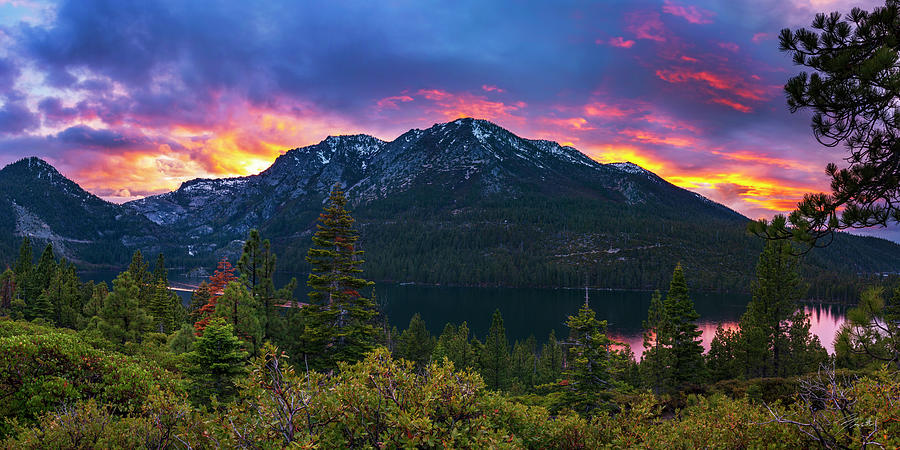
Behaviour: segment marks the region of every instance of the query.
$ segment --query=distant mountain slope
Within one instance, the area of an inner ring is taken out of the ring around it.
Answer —
[[[57,253],[69,259],[81,262],[98,263],[119,262],[131,252],[130,248],[135,246],[148,247],[158,246],[158,239],[162,234],[159,227],[141,215],[128,208],[107,202],[85,191],[79,186],[59,173],[55,168],[38,158],[31,157],[20,160],[0,170],[0,238],[7,249],[18,246],[22,236],[27,235],[42,245],[52,242]]]
[[[695,287],[713,290],[747,290],[762,242],[746,234],[747,218],[720,204],[669,183],[633,163],[600,164],[575,149],[547,141],[523,139],[489,121],[462,119],[421,130],[413,129],[388,143],[367,135],[331,136],[316,145],[290,150],[259,174],[240,178],[190,180],[173,192],[134,201],[121,206],[61,195],[55,200],[43,203],[18,194],[16,204],[32,212],[59,235],[86,240],[91,232],[114,237],[123,247],[164,250],[171,262],[185,267],[210,266],[221,254],[235,258],[249,229],[258,227],[274,244],[281,270],[306,271],[305,255],[322,203],[335,182],[346,188],[362,235],[367,275],[375,279],[446,284],[532,286],[580,286],[587,277],[592,285],[621,288],[663,288],[675,263],[683,262]],[[900,246],[887,241],[839,234],[834,245],[805,258],[810,280],[900,270]],[[96,204],[97,214],[71,213],[92,216],[80,230],[67,230],[65,223],[40,214],[58,204]],[[54,192],[75,191],[76,184],[55,183]]]

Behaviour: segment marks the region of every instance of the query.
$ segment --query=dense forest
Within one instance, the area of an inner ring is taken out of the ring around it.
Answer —
[[[255,230],[250,233],[235,266],[225,259],[185,306],[168,287],[166,263],[160,254],[152,268],[139,251],[111,287],[79,280],[73,267],[46,247],[35,262],[28,239],[23,242],[17,263],[0,276],[0,369],[0,437],[9,448],[81,448],[114,447],[190,448],[481,447],[540,448],[763,446],[775,442],[787,446],[897,446],[900,442],[899,404],[900,332],[900,290],[866,289],[836,341],[834,356],[826,354],[798,303],[805,289],[795,245],[788,241],[768,241],[761,252],[751,286],[753,298],[736,329],[718,329],[710,351],[704,355],[688,283],[682,266],[674,267],[667,292],[653,294],[644,327],[643,358],[638,362],[629,347],[608,337],[605,322],[586,304],[568,320],[569,336],[550,335],[540,347],[534,338],[509,343],[499,310],[486,336],[471,336],[466,323],[447,324],[440,336],[432,336],[419,315],[404,330],[388,326],[364,273],[364,256],[342,191],[336,186],[323,210],[308,254],[310,295],[301,301],[292,297],[294,281],[278,288],[272,282],[277,260],[270,243]]]

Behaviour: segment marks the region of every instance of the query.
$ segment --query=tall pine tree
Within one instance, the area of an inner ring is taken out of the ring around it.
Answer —
[[[640,367],[641,376],[643,384],[658,394],[662,391],[665,386],[669,363],[668,358],[670,354],[662,343],[662,332],[669,327],[665,307],[660,293],[657,291],[652,294],[647,318],[643,323],[643,352]]]
[[[705,378],[705,370],[701,333],[695,321],[700,317],[696,311],[693,302],[690,298],[688,288],[680,262],[674,270],[669,290],[664,302],[665,317],[665,326],[660,329],[660,335],[661,343],[668,348],[668,387],[675,390],[679,390],[691,385],[701,384]]]
[[[265,339],[272,339],[279,335],[284,325],[284,316],[277,311],[276,296],[273,277],[275,272],[276,256],[271,250],[269,239],[261,240],[260,233],[255,229],[251,229],[244,244],[242,254],[236,266],[241,275],[242,280],[254,298],[261,306],[262,314],[259,319],[263,329],[263,335]]]
[[[359,291],[374,284],[359,277],[362,251],[357,248],[358,233],[353,226],[354,220],[346,209],[347,200],[340,186],[335,185],[319,218],[318,229],[312,238],[313,245],[308,251],[306,260],[313,267],[306,284],[311,288],[305,322],[313,335],[308,341],[314,347],[305,349],[306,357],[320,359],[321,364],[328,367],[339,361],[355,362],[361,359],[363,355],[374,348],[379,332],[375,325],[375,303]]]
[[[493,389],[506,389],[509,385],[511,378],[511,364],[509,347],[509,343],[506,336],[503,319],[499,309],[496,309],[492,317],[492,322],[480,356],[481,373],[488,388]]]

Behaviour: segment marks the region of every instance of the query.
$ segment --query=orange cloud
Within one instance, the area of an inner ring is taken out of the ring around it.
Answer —
[[[696,71],[685,68],[676,68],[674,69],[665,69],[656,71],[656,75],[663,80],[672,83],[682,83],[690,81],[699,81],[714,89],[727,91],[744,98],[754,100],[762,101],[767,99],[769,93],[767,87],[751,86],[739,78],[722,74],[717,74],[707,71]]]
[[[540,119],[542,122],[574,130],[594,130],[594,129],[585,118],[579,117],[575,117],[573,118],[544,118]]]
[[[750,113],[753,111],[751,107],[742,104],[725,98],[714,98],[710,100],[711,102],[721,104],[729,107],[743,113]]]
[[[585,114],[592,117],[617,118],[625,117],[630,112],[627,110],[619,107],[598,102],[596,102],[585,105],[583,109]]]
[[[677,147],[686,147],[694,144],[694,140],[690,137],[678,136],[665,136],[642,130],[630,129],[625,129],[618,132],[621,134],[629,137],[634,141],[659,145],[669,145]]]
[[[461,93],[453,93],[437,89],[422,89],[415,94],[433,102],[431,107],[426,108],[426,112],[432,112],[438,114],[447,120],[453,120],[464,117],[475,117],[490,120],[499,120],[503,119],[521,122],[521,118],[513,115],[513,113],[521,110],[527,106],[525,102],[519,102],[508,104],[498,101],[489,101],[485,97],[465,92]]]

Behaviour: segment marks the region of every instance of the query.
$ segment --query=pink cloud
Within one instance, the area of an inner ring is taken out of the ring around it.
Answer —
[[[377,105],[379,109],[398,109],[398,102],[411,102],[415,100],[407,95],[402,95],[400,96],[394,96],[388,97],[378,100]]]
[[[632,40],[626,40],[622,37],[614,37],[608,41],[609,45],[616,47],[623,48],[631,48],[636,42]]]
[[[713,98],[711,102],[724,105],[743,113],[749,113],[753,111],[752,108],[737,102],[728,99],[722,98]]]
[[[737,44],[730,42],[721,42],[717,44],[719,47],[732,52],[737,52],[741,49],[740,48]]]
[[[685,6],[677,4],[669,0],[665,0],[662,8],[663,12],[683,18],[689,22],[695,24],[707,24],[712,23],[711,18],[715,16],[714,12],[699,8],[691,5]]]
[[[707,71],[697,71],[684,68],[673,68],[675,69],[657,70],[656,74],[659,78],[671,83],[683,83],[689,81],[698,81],[712,88],[719,90],[727,91],[733,94],[747,99],[761,101],[766,100],[769,96],[768,87],[749,85],[738,77],[725,74],[718,74]]]
[[[490,101],[484,97],[466,92],[456,93],[438,89],[422,89],[417,92],[416,96],[423,97],[431,102],[431,106],[426,109],[427,112],[437,113],[446,120],[452,120],[463,117],[473,117],[491,120],[511,120],[520,121],[521,117],[517,117],[512,114],[526,107],[526,103],[521,101],[509,104],[497,101]]]
[[[629,24],[626,28],[629,32],[634,33],[638,39],[652,40],[658,42],[667,42],[666,35],[667,31],[664,25],[660,19],[660,15],[655,12],[636,12],[627,15],[626,19]]]
[[[763,42],[761,41],[772,39],[772,35],[768,33],[762,32],[758,33],[755,33],[752,37],[752,42],[756,43]]]
[[[625,116],[630,112],[619,107],[597,102],[584,105],[584,113],[589,116],[595,117],[612,118],[620,118]]]
[[[494,92],[501,93],[505,92],[505,90],[493,85],[489,85],[485,84],[481,86],[482,90],[489,92]]]

